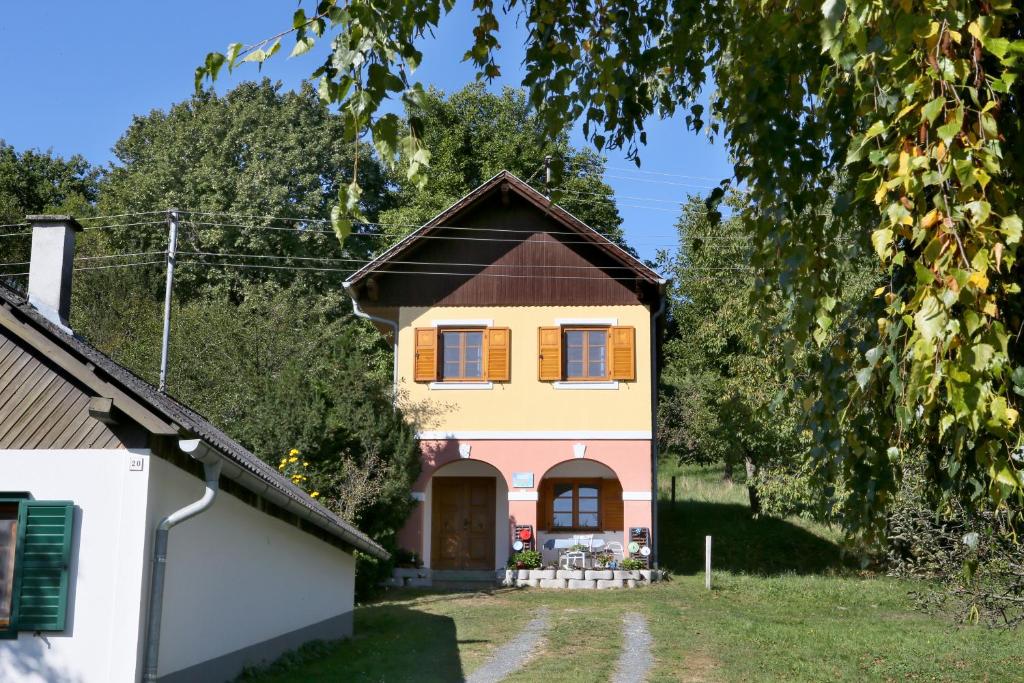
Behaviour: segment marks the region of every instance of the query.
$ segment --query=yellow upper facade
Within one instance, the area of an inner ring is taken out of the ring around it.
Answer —
[[[649,438],[652,420],[651,310],[639,304],[598,306],[467,306],[399,307],[398,357],[399,394],[404,408],[417,421],[420,432],[430,437],[483,433],[499,439],[504,432],[511,438],[523,433],[561,435],[589,432],[613,435],[619,438]],[[502,345],[480,360],[484,367],[476,368],[478,333],[462,338],[470,350],[451,350],[449,358],[469,359],[470,365],[445,364],[445,342],[454,347],[460,343],[454,334],[443,338],[444,331],[482,332],[489,330],[509,331],[507,350],[501,335]],[[569,364],[569,359],[582,356],[578,346],[582,331],[593,331],[590,353],[595,360],[589,371],[606,375],[580,378],[580,363]],[[547,330],[546,340],[562,338],[561,357],[552,363],[551,348],[542,349],[540,329]],[[548,352],[548,366],[541,368],[541,354]],[[430,343],[436,343],[436,356],[430,356]],[[607,351],[595,347],[607,339]],[[559,372],[558,378],[551,375],[552,367]]]

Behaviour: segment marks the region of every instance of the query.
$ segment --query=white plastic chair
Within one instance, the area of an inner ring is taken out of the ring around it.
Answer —
[[[560,559],[560,566],[564,562],[566,569],[577,568],[586,568],[588,557],[592,552],[593,542],[593,534],[586,535],[573,535],[572,540],[573,546],[584,546],[586,550],[571,550],[562,555]]]

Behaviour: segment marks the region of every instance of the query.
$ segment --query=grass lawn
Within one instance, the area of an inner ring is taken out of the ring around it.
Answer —
[[[719,471],[710,469],[662,467],[661,516],[662,562],[673,574],[672,581],[640,590],[589,592],[503,589],[487,595],[398,592],[356,611],[355,639],[323,647],[310,656],[255,678],[262,683],[289,683],[303,681],[456,681],[482,664],[493,649],[513,638],[541,605],[548,608],[552,625],[541,654],[508,681],[606,681],[620,653],[622,613],[635,610],[646,614],[654,641],[655,666],[652,681],[822,681],[826,680],[1019,681],[1024,675],[1024,641],[1020,633],[991,630],[913,611],[908,594],[916,584],[861,573],[844,562],[833,531],[803,520],[751,520],[745,508],[745,487],[722,485]],[[709,593],[703,586],[703,544],[706,533],[714,536],[715,586]],[[670,475],[677,475],[677,505],[667,503]]]

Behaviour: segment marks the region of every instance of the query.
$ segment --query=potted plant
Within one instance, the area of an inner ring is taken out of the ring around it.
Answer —
[[[525,579],[529,578],[529,570],[536,569],[542,566],[542,561],[541,552],[534,550],[523,550],[512,555],[508,562],[508,568],[518,570],[518,579]]]

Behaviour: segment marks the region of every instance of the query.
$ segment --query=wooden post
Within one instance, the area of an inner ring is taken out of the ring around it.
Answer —
[[[676,477],[674,474],[671,479],[671,501],[673,508],[676,501]]]
[[[712,566],[711,556],[712,546],[712,536],[708,535],[706,538],[706,567],[705,586],[707,590],[711,590],[712,580],[711,568]]]

